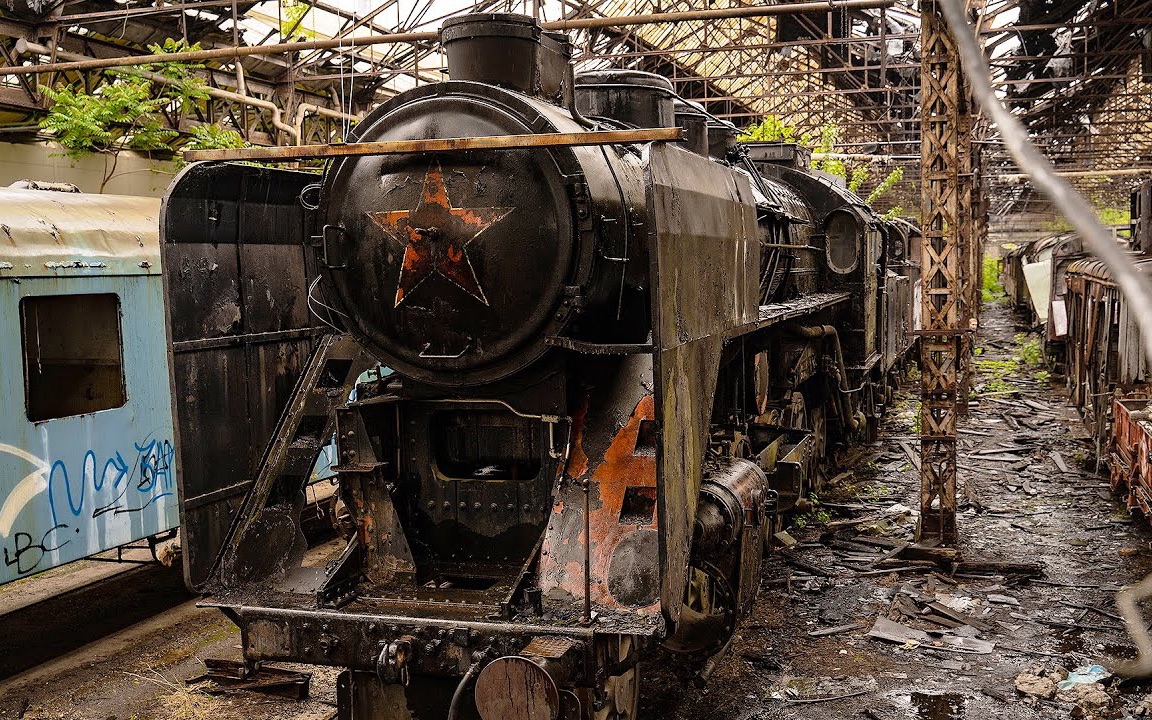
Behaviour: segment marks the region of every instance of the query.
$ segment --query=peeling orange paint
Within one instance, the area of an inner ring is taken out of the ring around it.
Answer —
[[[581,480],[588,479],[594,490],[592,507],[587,521],[591,542],[591,597],[593,602],[605,606],[620,607],[608,591],[608,574],[614,551],[621,541],[633,533],[659,526],[656,513],[648,525],[620,524],[626,490],[630,487],[656,487],[656,459],[653,453],[635,454],[641,421],[654,419],[654,400],[650,394],[639,401],[627,423],[614,436],[601,461],[592,470],[582,444],[586,407],[577,415],[569,464],[569,477],[573,478],[573,488],[579,486]],[[580,531],[558,539],[560,547],[576,546],[574,550],[548,553],[540,564],[545,586],[559,587],[576,598],[583,597],[585,571],[582,557],[585,538],[583,527],[583,505],[574,501],[579,492],[574,490],[568,497],[568,506],[558,499],[553,511],[557,515],[572,514],[567,519],[570,525],[579,519]],[[658,602],[643,610],[650,613],[660,612]]]

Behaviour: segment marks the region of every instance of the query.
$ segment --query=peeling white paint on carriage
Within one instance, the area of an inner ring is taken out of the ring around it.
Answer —
[[[51,468],[45,461],[15,446],[0,443],[0,451],[24,460],[33,465],[35,469],[18,482],[6,495],[0,508],[0,535],[10,537],[13,525],[17,516],[29,502],[48,488],[48,474]]]

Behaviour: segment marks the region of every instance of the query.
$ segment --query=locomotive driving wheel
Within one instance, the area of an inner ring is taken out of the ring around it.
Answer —
[[[628,670],[610,677],[605,681],[603,705],[592,713],[593,720],[636,720],[638,715],[639,693],[638,667],[634,664]],[[635,652],[635,642],[631,637],[623,636],[619,640],[618,658],[627,658]]]
[[[679,654],[692,656],[703,660],[722,650],[736,629],[737,610],[735,594],[725,574],[717,567],[705,561],[694,560],[689,569],[689,580],[675,633],[664,642],[664,648]]]

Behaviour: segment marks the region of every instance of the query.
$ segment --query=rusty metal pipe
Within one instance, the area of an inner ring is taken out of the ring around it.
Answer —
[[[233,47],[165,54],[158,54],[1,68],[0,75],[12,76],[53,72],[92,70],[164,62],[203,62],[211,60],[225,60],[243,57],[289,53],[306,50],[347,49],[372,45],[437,41],[440,33],[431,31],[373,35],[355,38],[346,37],[255,46]],[[646,14],[616,17],[582,18],[543,23],[543,29],[558,31],[739,18],[750,18],[833,11],[837,9],[854,10],[886,8],[895,4],[895,0],[827,0],[823,2],[803,2],[716,9]]]
[[[457,720],[461,701],[464,695],[464,691],[469,683],[474,679],[479,672],[484,662],[488,657],[492,649],[490,647],[474,655],[473,656],[473,662],[459,682],[451,699],[447,715],[447,720]]]
[[[841,393],[839,397],[842,417],[851,430],[859,430],[860,422],[851,414],[848,402],[848,395],[854,391],[847,386],[847,372],[843,357],[842,349],[837,329],[829,324],[821,326],[797,326],[792,328],[792,332],[803,337],[811,339],[823,339],[830,338],[834,344],[835,359],[839,376],[838,383]]]

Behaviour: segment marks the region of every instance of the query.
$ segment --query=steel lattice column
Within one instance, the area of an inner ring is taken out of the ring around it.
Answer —
[[[967,327],[968,310],[962,281],[972,272],[966,252],[971,250],[971,182],[970,163],[968,106],[957,47],[934,0],[924,0],[921,12],[922,64],[921,156],[922,188],[922,302],[923,336],[921,340],[922,387],[921,410],[921,539],[937,538],[948,544],[957,541],[956,508],[956,426],[959,382],[962,376],[961,355],[968,345],[961,338]]]

